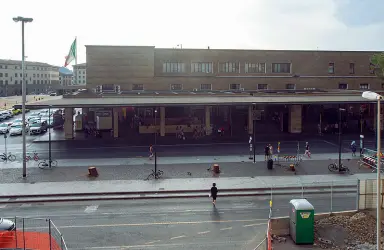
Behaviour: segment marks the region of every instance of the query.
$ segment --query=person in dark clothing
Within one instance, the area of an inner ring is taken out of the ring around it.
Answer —
[[[213,201],[213,205],[215,205],[217,196],[218,190],[216,186],[216,183],[213,183],[213,186],[211,188],[211,196]]]
[[[265,160],[266,162],[269,158],[270,153],[270,149],[269,145],[266,145],[265,150]]]

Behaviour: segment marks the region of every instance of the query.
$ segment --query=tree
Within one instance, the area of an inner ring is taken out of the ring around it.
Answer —
[[[383,78],[384,78],[384,53],[377,53],[379,54],[374,54],[371,59],[371,64],[373,64],[375,68],[375,73],[378,77]]]

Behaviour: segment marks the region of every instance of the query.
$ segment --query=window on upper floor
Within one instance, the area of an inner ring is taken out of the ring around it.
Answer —
[[[5,73],[5,77],[8,77],[8,73]]]
[[[348,89],[348,84],[346,83],[339,83],[339,84],[338,88],[341,89]]]
[[[166,62],[164,63],[163,64],[163,73],[181,73],[185,72],[185,64],[180,62]]]
[[[351,74],[355,74],[355,64],[354,63],[350,63],[349,66],[349,73]]]
[[[4,67],[4,69],[7,69],[8,68],[6,64]]]
[[[235,62],[220,62],[219,65],[219,72],[228,73],[238,73],[239,71],[239,63]]]
[[[84,79],[83,81],[84,85],[86,82]]]
[[[4,66],[0,65],[0,69],[4,68],[2,67]]]
[[[335,64],[333,63],[329,63],[328,66],[328,73],[330,74],[334,74],[335,72]]]
[[[22,77],[22,73],[18,74],[21,76],[19,77]]]
[[[36,80],[33,80],[33,84],[36,84]]]
[[[0,85],[3,85],[3,80],[0,80]]]
[[[19,81],[15,80],[15,84],[18,84],[18,82]]]
[[[212,90],[212,84],[201,84],[200,86],[200,90]]]
[[[360,86],[361,91],[362,90],[366,90],[370,89],[370,87],[368,83],[361,83]]]
[[[133,84],[132,86],[132,90],[144,90],[144,85],[142,84]]]
[[[257,87],[257,89],[262,90],[267,90],[268,89],[268,85],[266,84],[258,84]]]
[[[229,90],[240,90],[241,88],[241,84],[235,84],[237,83],[233,84],[230,84],[229,86]]]
[[[33,70],[35,70],[35,67],[33,67]]]
[[[40,84],[40,80],[37,80],[37,84]]]
[[[291,63],[272,63],[272,73],[290,73],[291,71]]]
[[[40,74],[37,74],[37,77],[40,77]]]
[[[36,77],[36,74],[33,74],[33,77]]]
[[[245,63],[245,73],[266,73],[266,64],[264,63]]]
[[[183,85],[181,84],[170,84],[170,90],[173,91],[179,91],[183,89]]]
[[[18,66],[15,66],[15,69],[18,69]]]
[[[5,85],[8,85],[8,80],[5,80]]]
[[[296,84],[286,84],[286,89],[293,90],[297,89],[296,88]]]
[[[212,65],[214,65],[210,62],[194,62],[192,63],[191,64],[191,73],[212,73]]]
[[[0,73],[0,77],[3,77],[3,73]]]

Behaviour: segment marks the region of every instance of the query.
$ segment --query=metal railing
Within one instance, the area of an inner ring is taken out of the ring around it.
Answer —
[[[62,250],[67,250],[66,244],[62,234],[55,225],[50,219],[40,218],[30,218],[13,217],[9,218],[3,218],[13,221],[15,226],[15,231],[11,232],[0,238],[2,242],[12,246],[19,249],[39,249]]]

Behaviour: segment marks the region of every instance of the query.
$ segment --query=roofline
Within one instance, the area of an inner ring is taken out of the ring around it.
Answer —
[[[85,45],[85,47],[120,47],[135,48],[155,48],[155,46],[143,46],[127,45]]]

